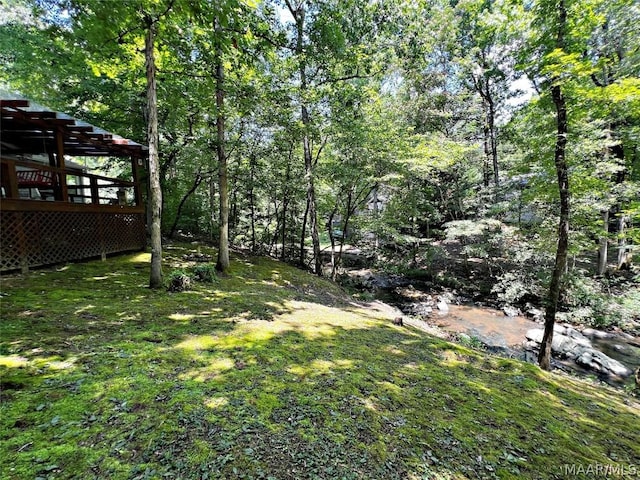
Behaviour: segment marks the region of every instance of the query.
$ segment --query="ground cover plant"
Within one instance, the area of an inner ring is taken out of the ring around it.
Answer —
[[[29,276],[5,276],[2,281],[0,448],[0,477],[4,479],[47,478],[117,479],[170,478],[322,479],[551,478],[591,478],[595,466],[607,466],[627,475],[640,468],[640,410],[635,398],[602,386],[540,370],[536,366],[494,356],[437,339],[411,327],[392,324],[393,313],[379,304],[357,304],[334,284],[282,263],[259,257],[234,257],[229,277],[217,277],[208,282],[191,282],[190,289],[180,292],[148,289],[149,253],[133,254],[32,272]],[[175,244],[165,250],[165,273],[178,269],[193,275],[197,264],[182,259],[192,246]]]

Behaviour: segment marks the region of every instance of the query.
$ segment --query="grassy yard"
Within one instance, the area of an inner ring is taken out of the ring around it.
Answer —
[[[194,283],[191,291],[172,293],[147,289],[149,254],[137,254],[2,278],[0,363],[2,402],[0,408],[0,479],[175,479],[354,479],[593,478],[596,467],[630,475],[640,472],[640,408],[635,398],[607,388],[539,370],[533,365],[487,355],[437,339],[415,329],[393,325],[386,311],[355,303],[335,285],[266,258],[232,258],[232,276],[209,283]],[[188,271],[195,266],[180,259],[190,246],[175,246],[167,248],[165,274],[180,266]]]

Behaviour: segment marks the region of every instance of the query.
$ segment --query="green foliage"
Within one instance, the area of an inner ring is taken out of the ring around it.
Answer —
[[[486,350],[486,346],[478,337],[474,336],[462,335],[457,335],[457,342],[466,347],[476,350]]]
[[[196,281],[208,283],[214,283],[217,277],[217,273],[214,265],[210,264],[200,264],[195,267],[193,271]]]
[[[169,275],[167,281],[167,290],[171,292],[182,292],[191,289],[191,279],[184,269],[173,269]]]
[[[568,319],[576,323],[589,325],[600,328],[615,326],[624,326],[638,320],[640,309],[640,287],[636,284],[625,281],[618,285],[613,279],[599,280],[590,277],[584,272],[572,271],[566,280],[566,288],[563,300],[568,310]],[[610,293],[612,288],[621,289],[621,295],[613,297]]]
[[[492,293],[496,293],[498,299],[502,302],[509,304],[517,304],[529,297],[540,297],[543,293],[542,287],[538,282],[532,283],[532,279],[530,275],[523,275],[522,273],[510,272],[505,272],[499,276],[496,283],[492,288]]]
[[[382,2],[335,1],[291,3],[306,8],[298,49],[298,26],[280,2],[142,0],[135,2],[107,2],[100,0],[17,0],[0,6],[0,81],[41,102],[138,141],[145,139],[143,34],[150,16],[158,21],[157,51],[164,231],[176,221],[177,230],[216,239],[220,227],[214,219],[218,206],[215,120],[220,112],[225,116],[231,200],[230,239],[237,246],[295,261],[304,258],[312,220],[307,212],[308,185],[303,158],[303,144],[308,145],[312,157],[318,228],[327,232],[330,214],[343,231],[348,220],[349,242],[377,250],[379,267],[403,272],[418,271],[448,286],[471,286],[469,266],[472,261],[489,269],[484,277],[500,300],[511,303],[543,298],[556,243],[558,191],[554,166],[555,110],[549,93],[552,82],[561,84],[569,109],[568,163],[572,213],[570,254],[581,267],[593,262],[599,239],[624,240],[634,248],[640,243],[638,146],[640,118],[640,9],[632,0],[567,0],[566,49],[557,49],[557,2],[538,0],[529,3],[480,1]],[[635,296],[610,293],[605,280],[591,278],[589,267],[572,273],[565,303],[581,322],[620,323],[632,317]],[[487,185],[488,159],[485,144],[491,107],[494,111],[499,185]],[[225,112],[216,111],[214,72],[218,59],[225,65]],[[425,239],[445,239],[462,244],[452,259]],[[614,231],[614,220],[622,213],[630,219],[624,232]],[[610,211],[610,228],[602,227],[602,210]],[[200,176],[205,180],[189,197],[185,197]],[[305,105],[309,118],[303,120],[301,106]]]

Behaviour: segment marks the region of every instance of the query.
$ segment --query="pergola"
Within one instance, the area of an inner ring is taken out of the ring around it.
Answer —
[[[0,270],[27,270],[31,267],[99,256],[104,258],[107,254],[144,248],[146,241],[143,203],[139,183],[139,172],[143,169],[148,152],[147,147],[61,113],[53,111],[22,98],[0,99],[0,156],[1,176],[0,229],[2,235],[0,249]],[[68,157],[123,157],[131,160],[131,175],[129,179],[113,178],[89,173],[84,166],[73,161]]]

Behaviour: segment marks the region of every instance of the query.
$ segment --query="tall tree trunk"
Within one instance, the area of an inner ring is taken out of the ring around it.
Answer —
[[[496,115],[496,110],[494,98],[490,89],[491,85],[488,78],[474,78],[474,85],[476,90],[480,95],[482,99],[482,107],[484,112],[483,131],[483,147],[485,155],[483,169],[483,182],[485,187],[489,186],[491,177],[493,177],[496,195],[499,184],[499,170],[497,148],[497,135],[495,123]],[[485,70],[489,67],[484,60],[482,65]],[[482,56],[485,57],[484,51]]]
[[[155,21],[147,17],[147,29],[145,41],[145,54],[147,89],[147,102],[148,122],[147,129],[149,152],[149,198],[151,217],[150,233],[151,237],[151,255],[150,288],[161,288],[163,283],[162,266],[162,244],[161,229],[162,207],[162,193],[160,184],[159,165],[159,145],[157,99],[156,72],[154,55],[155,51],[155,34],[157,26]]]
[[[498,192],[497,192],[499,185],[499,172],[497,148],[497,135],[495,121],[496,114],[494,101],[489,90],[489,84],[487,81],[488,114],[488,122],[491,153],[493,172],[493,178],[497,196]]]
[[[626,234],[626,227],[629,217],[622,212],[619,213],[617,234],[618,236],[618,253],[617,266],[618,270],[628,268],[630,264],[630,257],[627,245]]]
[[[484,187],[489,187],[490,184],[491,158],[490,131],[487,119],[488,115],[489,114],[485,114],[483,129],[483,148],[484,152],[483,173],[483,181]],[[483,108],[486,112],[487,108],[487,102],[485,98],[483,98]]]
[[[274,216],[276,221],[276,225],[272,237],[271,235],[270,243],[268,251],[268,255],[272,256],[272,251],[274,252],[273,256],[276,257],[278,256],[277,244],[281,221],[281,217],[279,213],[279,209],[277,199],[274,199]]]
[[[201,183],[203,179],[202,174],[198,173],[191,188],[187,191],[181,200],[179,204],[175,218],[168,237],[173,238],[178,223],[181,216],[182,209],[187,200],[196,190]]]
[[[304,267],[306,262],[305,263],[306,251],[305,245],[306,233],[306,228],[308,216],[309,208],[309,200],[307,196],[305,210],[303,217],[300,240],[300,251],[299,258],[300,266]]]
[[[335,238],[333,232],[333,221],[335,216],[337,212],[338,207],[337,203],[336,203],[329,217],[327,225],[328,233],[330,242],[331,250],[331,277],[335,282],[337,271],[337,267],[335,251]]]
[[[350,189],[347,195],[347,200],[344,218],[342,228],[342,237],[340,241],[339,249],[337,257],[332,267],[332,280],[336,281],[337,275],[337,269],[342,263],[343,249],[345,241],[348,235],[349,223],[351,216],[355,213],[356,207],[354,206],[353,195],[353,191]],[[334,248],[332,244],[332,249]]]
[[[550,358],[556,314],[560,295],[562,278],[566,269],[569,235],[569,216],[570,212],[568,170],[565,153],[567,141],[568,126],[566,101],[558,77],[552,79],[551,93],[556,110],[556,117],[557,133],[554,157],[560,198],[560,216],[558,230],[558,238],[555,263],[548,294],[548,300],[545,315],[545,328],[538,358],[539,366],[546,370],[550,370],[551,366]],[[564,32],[567,20],[567,13],[564,0],[560,0],[558,7],[558,30],[556,44],[557,49],[565,49]]]
[[[255,253],[256,249],[255,217],[255,199],[254,195],[255,181],[255,155],[252,153],[250,157],[250,183],[249,198],[250,202],[251,222],[251,251]]]
[[[376,229],[374,235],[374,251],[377,259],[378,252],[379,248],[379,236],[377,232],[377,223],[379,215],[379,207],[378,191],[379,187],[376,185],[373,190],[372,198],[373,202],[373,208],[374,218],[376,222]]]
[[[599,241],[600,246],[599,247],[598,257],[597,274],[600,275],[604,275],[606,271],[607,266],[608,250],[608,232],[609,214],[609,210],[602,210],[602,214],[603,226],[604,232]]]
[[[306,66],[307,64],[304,49],[304,25],[305,17],[304,2],[300,3],[295,9],[290,1],[286,0],[286,3],[296,23],[297,32],[296,45],[295,51],[299,62],[300,87],[301,119],[304,126],[303,141],[303,150],[305,169],[305,174],[308,208],[308,212],[309,226],[312,240],[314,260],[314,270],[317,275],[322,275],[319,235],[317,221],[317,210],[315,194],[315,178],[313,157],[311,149],[310,128],[311,120],[306,101],[308,86],[306,74]]]
[[[227,274],[229,267],[229,248],[228,244],[229,238],[229,197],[227,163],[224,147],[225,131],[224,94],[224,69],[222,61],[220,47],[216,45],[216,128],[217,134],[216,138],[217,148],[219,184],[219,247],[216,268],[220,273]],[[215,28],[218,41],[222,34],[218,19],[216,19],[216,24]]]
[[[309,224],[312,240],[314,263],[314,272],[318,275],[322,276],[319,235],[317,221],[317,214],[315,194],[314,173],[313,163],[310,146],[310,141],[308,133],[305,133],[303,141],[304,148],[305,168],[305,176],[307,183],[307,196],[309,207]],[[303,122],[308,126],[310,122],[307,111],[306,106],[303,106]],[[304,118],[307,118],[306,123]]]
[[[217,217],[216,212],[216,182],[212,173],[212,175],[209,180],[209,211],[210,239],[213,244],[216,239],[214,234],[215,230]]]
[[[286,168],[285,181],[285,189],[283,193],[283,198],[282,205],[283,203],[282,214],[282,243],[281,260],[285,262],[286,256],[286,221],[287,209],[290,201],[289,194],[290,168],[290,164],[287,164]]]

